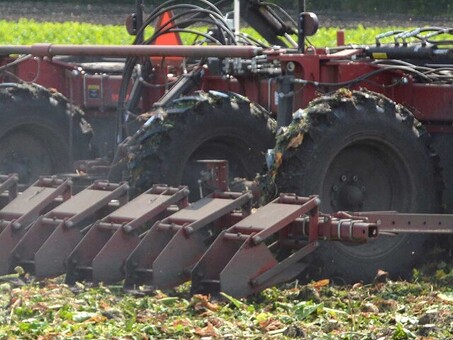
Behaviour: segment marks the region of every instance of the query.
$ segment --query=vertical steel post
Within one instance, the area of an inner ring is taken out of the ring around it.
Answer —
[[[143,17],[144,5],[144,1],[142,0],[137,0],[136,3],[136,21],[137,31],[139,32],[140,29],[143,25]],[[140,44],[142,44],[144,40],[144,31],[143,31],[137,35],[137,42]]]
[[[240,30],[240,0],[234,0],[234,28],[235,34],[239,34]]]
[[[299,0],[298,11],[298,51],[302,53],[304,53],[305,49],[305,37],[306,37],[304,29],[304,18],[303,14],[305,11],[305,0]]]
[[[304,12],[305,12],[305,6],[306,8],[305,3],[307,1],[303,0],[299,0],[298,8],[299,12],[299,13]]]
[[[278,87],[279,85],[278,94],[277,123],[277,127],[287,126],[291,123],[292,119],[293,108],[294,92],[294,86],[293,82],[294,78],[294,72],[295,66],[294,62],[287,62],[285,69],[285,73],[278,80]]]

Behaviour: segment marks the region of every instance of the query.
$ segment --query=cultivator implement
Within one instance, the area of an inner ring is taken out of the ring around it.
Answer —
[[[123,265],[127,257],[140,242],[140,235],[148,226],[188,205],[188,191],[186,187],[173,188],[161,185],[155,185],[149,190],[140,195],[130,202],[87,228],[86,234],[68,257],[67,266],[66,283],[72,283],[79,281],[88,280],[96,282],[114,283],[124,279]]]
[[[111,284],[123,281],[125,290],[141,290],[168,289],[192,279],[191,292],[216,295],[222,292],[235,296],[247,296],[297,276],[309,266],[309,255],[324,241],[336,241],[352,243],[364,243],[378,236],[378,231],[393,234],[409,232],[453,233],[453,215],[400,214],[392,212],[374,212],[322,214],[319,210],[320,199],[316,196],[302,197],[292,194],[282,194],[275,200],[253,211],[251,207],[253,196],[250,191],[234,192],[217,190],[195,202],[189,203],[187,186],[171,187],[164,185],[157,185],[128,202],[128,185],[97,181],[71,198],[71,181],[44,177],[14,198],[17,179],[14,175],[0,178],[0,190],[13,200],[0,210],[1,224],[0,243],[0,264],[3,275],[12,272],[15,266],[20,266],[38,278],[52,277],[65,273],[68,285],[80,281]],[[211,185],[226,183],[227,165],[223,163],[208,163],[205,181]]]
[[[110,183],[103,181],[96,182],[55,208],[40,217],[31,225],[7,258],[10,268],[20,265],[27,271],[33,273],[39,278],[55,276],[64,273],[64,261],[71,251],[82,239],[81,229],[91,223],[127,202],[128,196],[128,185]]]
[[[12,269],[12,252],[14,248],[20,241],[28,229],[30,224],[37,220],[39,216],[43,215],[56,206],[70,198],[71,194],[71,185],[69,180],[56,179],[58,178],[41,178],[38,180],[3,208],[0,211],[1,226],[0,233],[0,275],[6,274]]]
[[[250,193],[215,192],[161,221],[155,223],[143,238],[141,242],[128,258],[126,264],[126,272],[125,287],[129,288],[144,284],[159,288],[168,288],[176,286],[190,279],[191,268],[198,261],[221,230],[229,227],[239,220],[250,214],[251,198]]]
[[[369,239],[377,236],[377,226],[364,220],[351,218],[347,219],[325,218],[320,216],[318,208],[320,201],[316,195],[308,198],[284,194],[272,202],[258,209],[255,213],[240,221],[224,232],[218,237],[192,271],[192,292],[215,294],[222,292],[235,296],[245,296],[262,290],[275,284],[287,281],[297,276],[308,266],[308,262],[301,262],[317,248],[319,239],[342,240],[353,242],[365,242]],[[294,253],[282,251],[275,253],[275,249],[297,249]]]
[[[0,209],[13,200],[17,196],[18,180],[18,176],[14,174],[9,174],[11,175],[0,175]]]

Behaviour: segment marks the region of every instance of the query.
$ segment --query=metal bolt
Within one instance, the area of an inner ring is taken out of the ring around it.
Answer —
[[[346,175],[342,175],[341,177],[341,181],[344,182],[348,181],[347,180],[347,176]]]
[[[295,68],[295,63],[293,62],[288,62],[287,66],[286,67],[287,71],[292,72],[294,72]]]
[[[261,237],[257,236],[256,236],[252,237],[252,238],[254,245],[257,245],[263,242],[264,241]]]
[[[123,228],[124,232],[127,233],[128,233],[132,232],[133,228],[131,225],[127,224],[128,225],[124,225]]]
[[[353,177],[353,181],[356,182],[358,181],[358,176],[354,175]]]
[[[337,192],[339,188],[338,187],[337,185],[334,185],[332,188],[333,191]]]

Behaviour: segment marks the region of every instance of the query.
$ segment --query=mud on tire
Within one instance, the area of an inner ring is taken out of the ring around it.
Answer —
[[[173,105],[158,115],[153,116],[136,135],[129,150],[129,166],[132,186],[136,188],[137,192],[141,192],[149,188],[153,183],[164,183],[173,185],[188,184],[192,194],[197,193],[197,181],[200,176],[201,166],[195,162],[200,159],[225,159],[229,161],[230,177],[243,177],[252,178],[263,169],[264,161],[264,154],[268,148],[273,148],[275,122],[264,109],[250,102],[245,98],[236,94],[228,94],[211,91],[208,93],[200,92],[193,96],[181,98],[174,101]]]
[[[381,95],[369,92],[342,90],[330,96],[323,97],[312,102],[308,108],[297,113],[296,118],[284,133],[278,136],[274,153],[281,155],[281,165],[276,164],[268,176],[274,177],[279,192],[295,192],[301,195],[320,194],[322,211],[327,212],[342,210],[354,211],[391,210],[402,212],[419,212],[430,213],[439,212],[441,185],[437,159],[430,146],[428,134],[407,110]],[[426,236],[407,234],[393,237],[382,236],[377,240],[365,245],[349,245],[342,243],[326,242],[316,254],[319,276],[330,277],[339,276],[348,282],[371,281],[379,269],[387,270],[393,277],[405,276],[411,271],[413,264],[421,257]]]

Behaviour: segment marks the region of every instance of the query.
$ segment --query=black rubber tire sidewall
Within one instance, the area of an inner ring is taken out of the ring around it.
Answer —
[[[19,131],[30,136],[45,149],[48,156],[51,160],[52,164],[50,171],[38,175],[53,175],[58,173],[71,171],[69,144],[69,138],[70,120],[68,103],[59,95],[54,96],[44,89],[30,85],[17,85],[10,88],[2,88],[0,100],[0,139]],[[73,152],[74,159],[86,158],[89,154],[89,144],[91,136],[91,132],[84,134],[80,127],[81,115],[76,115],[73,122]],[[37,177],[29,178],[28,183],[33,182]]]
[[[407,180],[410,184],[406,192],[398,193],[402,201],[395,202],[382,206],[374,206],[365,210],[391,210],[396,209],[400,212],[438,212],[439,204],[433,161],[429,151],[419,137],[420,131],[413,128],[411,119],[401,122],[395,105],[387,103],[384,107],[384,112],[374,103],[380,99],[375,99],[365,105],[361,105],[350,101],[333,105],[332,110],[324,123],[313,125],[302,144],[283,164],[279,171],[279,177],[286,178],[279,189],[287,191],[295,191],[300,195],[321,194],[321,211],[332,212],[332,207],[326,194],[327,190],[322,184],[333,159],[348,145],[362,141],[374,141],[385,145],[403,161],[408,172],[399,176],[407,176]],[[340,277],[349,283],[361,280],[369,281],[373,279],[378,269],[387,270],[392,276],[408,276],[414,263],[420,258],[422,246],[426,240],[425,236],[408,234],[398,236],[398,240],[394,247],[386,253],[380,253],[374,248],[379,247],[380,240],[358,247],[366,247],[369,256],[358,257],[349,253],[350,246],[333,242],[323,242],[317,256],[319,260],[319,276]]]
[[[214,103],[202,99],[208,94],[202,94],[199,103],[186,110],[168,109],[168,119],[172,121],[171,127],[164,132],[159,132],[167,120],[161,121],[148,129],[147,134],[152,136],[156,133],[160,134],[159,142],[154,143],[143,140],[141,144],[141,150],[134,156],[134,161],[142,164],[134,164],[133,169],[141,168],[142,173],[133,179],[134,186],[138,187],[141,192],[156,183],[163,183],[171,185],[185,184],[183,173],[189,158],[194,158],[194,152],[199,149],[201,145],[215,146],[213,155],[218,159],[223,159],[219,146],[229,148],[243,164],[243,171],[234,170],[234,164],[230,164],[230,176],[236,176],[252,178],[264,168],[264,154],[266,150],[273,147],[274,141],[274,133],[272,124],[269,124],[269,118],[264,111],[245,100],[234,101],[229,98],[217,98]],[[146,178],[143,178],[143,169],[146,169]],[[191,192],[197,189],[191,186]]]

